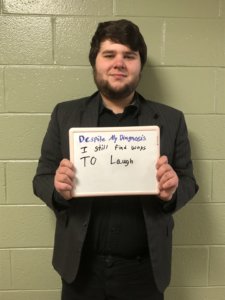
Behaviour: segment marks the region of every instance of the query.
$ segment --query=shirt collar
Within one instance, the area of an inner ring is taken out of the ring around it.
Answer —
[[[132,101],[125,109],[124,112],[128,110],[126,109],[130,109],[130,107],[134,107],[135,110],[137,114],[139,113],[140,109],[140,102],[139,97],[137,93],[135,93]],[[111,109],[106,108],[103,102],[103,100],[99,92],[99,100],[100,98],[99,105],[99,115],[101,115],[104,111],[109,110]]]

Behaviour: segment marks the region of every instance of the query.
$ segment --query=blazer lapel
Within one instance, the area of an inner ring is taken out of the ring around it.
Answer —
[[[166,142],[166,138],[164,135],[163,124],[164,124],[162,116],[160,111],[158,111],[155,105],[150,101],[146,100],[141,96],[139,95],[140,102],[141,104],[140,106],[139,123],[140,126],[158,126],[160,129],[160,155],[161,155],[165,152]]]
[[[155,107],[151,104],[151,101],[146,100],[139,95],[140,102],[141,106],[140,104],[139,124],[141,126],[159,126],[161,130],[163,128],[160,116],[160,113],[156,111]]]
[[[97,127],[98,123],[98,114],[99,110],[100,98],[99,93],[95,93],[94,95],[90,97],[90,98],[85,105],[82,114],[81,118],[81,122],[80,126],[83,127]]]

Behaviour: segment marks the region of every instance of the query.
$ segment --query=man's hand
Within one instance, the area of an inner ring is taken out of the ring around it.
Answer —
[[[176,173],[173,169],[168,163],[168,158],[165,156],[161,156],[158,160],[156,165],[157,171],[157,179],[159,183],[159,196],[161,200],[167,201],[171,200],[172,197],[176,190],[178,186],[179,179]]]
[[[56,172],[54,179],[54,186],[57,192],[66,200],[70,200],[72,197],[72,191],[74,187],[75,171],[75,169],[72,163],[67,159],[63,159],[60,163],[60,164]]]

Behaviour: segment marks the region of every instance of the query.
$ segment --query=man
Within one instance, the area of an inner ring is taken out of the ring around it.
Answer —
[[[62,300],[94,299],[143,300],[147,299],[162,300],[164,291],[170,280],[172,238],[173,222],[172,214],[186,204],[195,194],[198,188],[193,175],[192,164],[190,156],[190,147],[184,118],[181,112],[167,106],[146,100],[140,95],[136,91],[147,56],[147,50],[146,45],[138,27],[128,20],[120,20],[100,23],[92,39],[89,59],[93,69],[94,78],[98,91],[94,95],[82,99],[65,102],[57,105],[52,114],[50,123],[42,145],[41,155],[33,183],[35,194],[43,200],[55,213],[57,219],[53,260],[53,265],[62,278]],[[135,126],[140,125],[158,125],[160,129],[160,149],[161,155],[156,164],[159,192],[158,196],[124,196],[73,198],[72,191],[76,176],[76,167],[69,160],[69,153],[68,130],[72,127],[90,127]]]

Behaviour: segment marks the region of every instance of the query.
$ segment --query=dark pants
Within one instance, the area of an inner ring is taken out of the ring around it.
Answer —
[[[97,256],[91,259],[83,258],[76,280],[72,284],[68,284],[62,280],[62,300],[163,300],[164,298],[163,294],[158,291],[155,285],[151,269],[149,257],[142,258],[138,257],[133,259],[126,259],[108,256]]]

